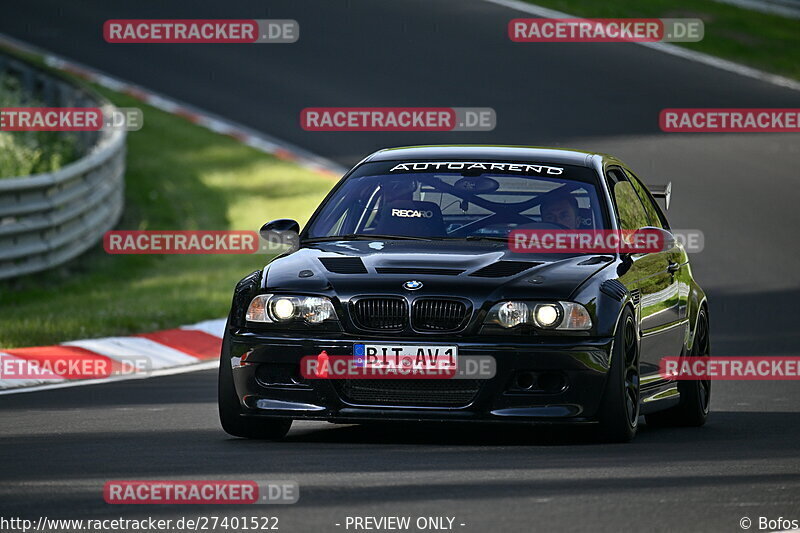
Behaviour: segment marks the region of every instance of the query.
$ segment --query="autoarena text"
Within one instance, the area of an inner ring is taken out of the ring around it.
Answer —
[[[446,171],[450,170],[455,171],[478,170],[512,172],[557,175],[562,175],[564,168],[537,164],[514,163],[500,162],[481,162],[459,161],[454,162],[440,161],[432,162],[413,162],[401,163],[391,168],[390,172],[406,171],[407,172],[419,171],[424,172],[429,172],[433,170],[440,171]]]
[[[496,112],[491,108],[411,107],[404,108],[386,107],[321,107],[319,108],[306,108],[301,111],[300,118],[301,127],[307,131],[492,131],[496,125]]]
[[[800,358],[796,357],[663,357],[660,362],[660,375],[666,379],[681,380],[795,380],[800,379]]]
[[[295,20],[287,19],[265,20],[246,19],[236,20],[208,19],[120,19],[106,21],[103,27],[103,36],[107,43],[183,43],[187,44],[200,43],[232,44],[239,43],[293,43],[299,39],[299,23]]]
[[[653,253],[663,251],[665,247],[664,232],[657,230],[641,229],[636,231],[626,230],[559,230],[512,230],[509,234],[509,247],[513,252],[522,253]]]
[[[800,109],[796,108],[688,108],[663,109],[659,116],[659,124],[662,131],[667,132],[738,132],[742,133],[753,132],[769,132],[773,133],[800,132]]]
[[[107,129],[131,131],[137,131],[142,128],[144,122],[142,110],[135,108],[119,108],[103,109],[95,107],[8,107],[0,109],[0,131],[97,131]]]
[[[10,349],[0,354],[0,379],[7,380],[54,379],[63,380],[99,379],[145,374],[152,370],[152,362],[150,358],[142,356],[117,356],[113,359],[107,357],[89,353],[78,347],[66,346],[53,347],[54,353],[42,353],[40,349]]]
[[[293,504],[299,500],[299,485],[294,481],[209,480],[115,480],[106,482],[103,489],[103,496],[106,503],[113,504]]]
[[[492,379],[496,373],[496,360],[490,356],[460,356],[456,359],[444,354],[434,354],[424,350],[414,355],[396,353],[368,354],[363,357],[351,355],[329,355],[324,351],[317,355],[306,356],[301,359],[300,372],[304,379]]]
[[[589,18],[562,18],[558,19],[536,18],[518,18],[510,21],[508,25],[508,37],[515,42],[689,42],[701,41],[704,36],[704,24],[702,20],[694,18],[679,19]]]

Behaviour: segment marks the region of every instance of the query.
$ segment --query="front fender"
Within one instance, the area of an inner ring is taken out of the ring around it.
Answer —
[[[631,294],[625,286],[615,278],[610,278],[603,280],[595,280],[591,283],[584,286],[574,299],[587,307],[593,315],[593,334],[599,337],[613,337],[622,312],[627,307],[632,308],[637,323],[639,322],[638,307],[634,302]]]

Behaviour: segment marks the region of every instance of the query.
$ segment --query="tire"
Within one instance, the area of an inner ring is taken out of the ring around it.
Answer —
[[[273,440],[281,440],[289,431],[292,424],[292,419],[281,419],[256,417],[252,418],[243,417],[240,403],[234,387],[232,372],[228,356],[228,337],[226,325],[220,362],[218,382],[218,403],[220,422],[225,432],[233,436],[252,439]]]
[[[694,427],[703,426],[708,418],[711,395],[711,380],[682,380],[677,382],[680,395],[679,405],[666,410],[645,416],[648,425],[659,426]],[[709,325],[706,309],[701,309],[699,313],[691,355],[697,357],[706,357],[710,356]]]
[[[619,319],[613,343],[611,362],[601,406],[598,413],[601,439],[607,442],[630,442],[637,433],[640,401],[639,341],[634,317],[630,308],[626,307]]]

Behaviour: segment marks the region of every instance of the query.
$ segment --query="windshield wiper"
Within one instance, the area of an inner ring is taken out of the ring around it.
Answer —
[[[468,241],[478,241],[482,240],[502,242],[508,242],[508,237],[489,236],[477,235],[470,235],[463,238]]]
[[[419,237],[394,235],[372,234],[344,234],[346,235],[319,237],[315,238],[303,239],[302,242],[326,242],[352,240],[420,240],[424,241],[436,239],[432,237]]]

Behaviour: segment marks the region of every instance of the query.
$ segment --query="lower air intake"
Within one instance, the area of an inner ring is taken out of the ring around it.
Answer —
[[[342,399],[349,403],[360,405],[381,405],[431,407],[462,407],[471,403],[479,391],[480,385],[480,380],[458,379],[379,379],[375,380],[365,379],[355,380],[336,380],[335,386]]]

